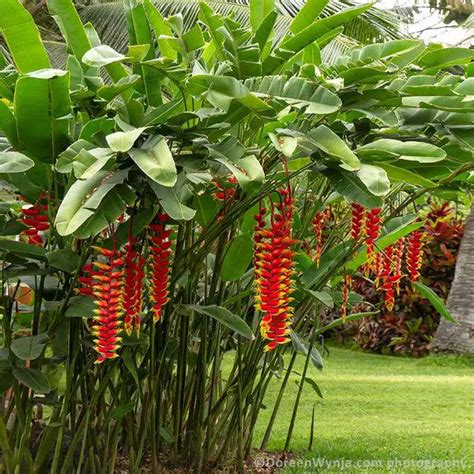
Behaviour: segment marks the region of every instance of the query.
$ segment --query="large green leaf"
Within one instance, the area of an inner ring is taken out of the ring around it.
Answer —
[[[255,78],[245,81],[245,86],[259,97],[266,98],[273,98],[286,101],[287,103],[300,107],[306,107],[305,112],[309,114],[317,114],[324,115],[336,112],[340,109],[342,103],[338,96],[323,86],[314,83],[298,77],[287,78],[286,76],[264,76],[266,77]]]
[[[90,297],[80,295],[82,296],[75,296],[70,299],[68,306],[65,313],[65,317],[73,317],[90,318],[94,317],[94,310],[97,308],[94,302],[94,299]]]
[[[253,94],[248,89],[243,83],[232,77],[213,75],[209,75],[200,74],[191,77],[188,82],[188,88],[191,94],[198,96],[204,95],[209,102],[214,106],[226,111],[228,110],[233,100],[235,100],[251,110],[257,112],[262,112],[266,111],[270,108],[264,101]]]
[[[11,345],[11,349],[14,354],[19,358],[23,360],[33,360],[38,358],[42,354],[43,350],[46,345],[48,341],[48,337],[46,333],[42,333],[34,336],[30,336],[20,337],[13,340]]]
[[[5,252],[37,260],[46,261],[47,259],[46,255],[46,251],[42,248],[38,246],[21,242],[5,239],[0,239],[0,252]]]
[[[186,221],[192,219],[196,213],[196,211],[187,206],[183,203],[179,192],[180,190],[180,185],[179,181],[172,187],[166,187],[157,183],[153,180],[149,180],[149,183],[159,200],[165,212],[173,219]]]
[[[58,249],[47,253],[47,258],[50,266],[68,273],[72,273],[78,269],[79,265],[79,256],[74,252],[70,249]]]
[[[302,50],[307,46],[320,39],[326,34],[330,32],[339,26],[347,23],[356,18],[371,7],[371,3],[348,8],[338,13],[316,21],[299,32],[294,35],[287,38],[279,46],[280,50],[287,51],[291,53],[290,55],[285,55],[283,59],[272,57],[267,58],[264,64],[264,73],[270,73],[276,70],[283,63],[294,55]]]
[[[402,141],[390,139],[380,139],[362,146],[356,150],[358,155],[367,159],[397,159],[411,161],[417,161],[423,163],[433,163],[443,160],[446,156],[446,152],[440,148],[432,144],[423,142],[413,141]]]
[[[77,180],[69,189],[58,210],[55,223],[58,233],[63,236],[72,234],[76,230],[93,215],[94,211],[85,205],[89,198],[100,185],[105,182],[108,175],[107,171],[101,171],[85,180]]]
[[[430,288],[420,282],[414,282],[413,284],[422,297],[426,298],[429,301],[442,317],[451,322],[458,323],[451,314],[447,308],[444,303],[434,291]]]
[[[70,48],[78,60],[81,61],[86,52],[90,50],[92,46],[84,27],[74,6],[72,0],[48,0],[48,8],[58,25]]]
[[[177,171],[173,156],[163,136],[158,135],[146,143],[143,148],[132,148],[129,152],[132,159],[143,172],[151,179],[162,186],[173,187],[177,180]]]
[[[340,160],[342,163],[341,167],[353,171],[360,169],[360,163],[357,157],[342,139],[331,130],[331,129],[324,125],[320,125],[319,127],[308,132],[307,136],[318,148],[331,157]]]
[[[105,45],[99,45],[87,51],[82,58],[82,62],[87,65],[93,67],[100,67],[119,62],[121,62],[127,59],[127,57],[120,53],[119,53],[109,46]]]
[[[202,315],[214,318],[214,319],[239,334],[249,339],[253,339],[254,337],[251,329],[241,317],[220,306],[213,305],[207,306],[187,305],[186,307]]]
[[[378,162],[376,166],[383,168],[386,172],[388,176],[391,180],[406,183],[425,188],[429,188],[436,187],[436,184],[432,181],[424,177],[417,173],[412,172],[406,169],[402,168],[383,162]]]
[[[9,106],[4,101],[0,100],[0,131],[8,141],[13,147],[18,147],[18,137],[15,118]]]
[[[465,64],[471,62],[474,58],[474,51],[470,49],[458,47],[444,48],[439,48],[429,50],[419,58],[418,63],[421,66],[427,68],[444,68],[449,66]]]
[[[0,25],[0,32],[3,36],[10,51],[18,71],[23,74],[42,69],[47,69],[51,67],[46,50],[41,40],[39,32],[30,13],[25,9],[19,0],[1,0]]]
[[[34,166],[35,162],[23,154],[16,152],[12,151],[8,151],[0,154],[0,173],[18,173],[26,171]]]
[[[33,156],[50,163],[69,145],[69,121],[71,110],[71,106],[69,94],[69,72],[53,69],[45,69],[20,77],[17,82],[15,90],[14,105],[19,140],[24,148]]]
[[[113,151],[118,152],[126,152],[130,150],[133,146],[135,142],[144,131],[147,128],[143,127],[132,129],[131,130],[115,132],[109,135],[107,135],[106,140],[109,146]]]
[[[290,24],[289,29],[292,33],[296,34],[300,32],[311,25],[317,18],[326,6],[330,0],[307,0],[303,7],[301,9]]]
[[[362,182],[354,173],[332,170],[327,170],[323,172],[326,175],[337,192],[352,202],[356,202],[367,208],[374,208],[381,207],[384,201],[379,197],[372,194]]]
[[[34,391],[40,393],[49,393],[51,389],[49,385],[48,378],[40,370],[32,368],[20,367],[13,368],[13,373],[16,379],[21,383],[30,388]]]
[[[249,233],[245,233],[237,236],[229,242],[226,248],[220,274],[221,279],[225,281],[234,281],[239,279],[245,272],[248,268],[253,256],[253,241]]]
[[[362,164],[360,169],[357,172],[357,176],[364,184],[371,193],[377,196],[385,196],[389,192],[390,188],[390,182],[387,175],[386,171],[382,168],[377,166]]]
[[[254,32],[256,32],[261,24],[270,12],[271,13],[275,8],[275,0],[250,0],[250,24]]]

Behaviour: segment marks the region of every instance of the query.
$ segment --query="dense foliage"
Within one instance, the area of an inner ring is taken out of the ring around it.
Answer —
[[[282,374],[282,385],[261,446],[266,447],[297,354],[306,357],[285,445],[289,448],[303,386],[320,391],[307,369],[310,363],[322,369],[317,337],[331,327],[375,313],[349,314],[324,327],[319,323],[320,308],[340,302],[341,282],[391,245],[421,228],[412,202],[428,190],[441,190],[468,177],[474,165],[469,141],[474,97],[470,50],[424,45],[416,40],[396,40],[355,49],[330,66],[321,61],[321,52],[342,32],[343,26],[370,8],[362,4],[318,20],[325,3],[311,2],[292,20],[285,35],[276,36],[274,2],[250,2],[250,26],[217,14],[205,3],[199,4],[199,21],[185,28],[180,14],[164,19],[151,1],[125,1],[129,46],[123,54],[102,43],[91,24],[83,25],[70,0],[48,0],[48,7],[64,38],[64,69],[54,69],[31,17],[17,0],[3,0],[0,27],[8,49],[0,76],[0,168],[3,180],[2,297],[1,401],[0,440],[6,471],[113,471],[118,455],[128,458],[131,472],[138,472],[146,454],[155,470],[163,452],[171,464],[180,461],[199,467],[236,459],[239,466],[250,451],[254,429],[270,379]],[[352,203],[357,203],[375,218],[370,242],[350,237]],[[331,205],[335,211],[334,225],[314,242],[314,218]],[[415,285],[445,317],[450,317],[439,298],[420,281]],[[222,373],[223,358],[232,359],[230,373]],[[292,353],[287,367],[282,355]],[[449,72],[457,64],[459,75]]]

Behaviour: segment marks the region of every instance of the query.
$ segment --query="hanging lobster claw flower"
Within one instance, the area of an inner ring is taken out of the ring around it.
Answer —
[[[259,212],[255,217],[256,223],[254,238],[255,294],[255,307],[263,313],[260,324],[261,336],[266,340],[265,351],[272,351],[279,345],[289,342],[289,336],[293,313],[291,293],[293,292],[293,277],[295,273],[293,266],[293,259],[294,253],[290,248],[296,241],[291,237],[292,229],[293,200],[289,189],[279,190],[280,202],[273,206],[271,216],[271,229],[265,229],[264,217],[266,212],[261,206]]]
[[[323,232],[326,224],[331,214],[331,209],[326,209],[326,210],[316,213],[312,220],[313,229],[314,233],[315,241],[315,257],[316,265],[319,267],[324,241],[323,240]]]
[[[405,240],[402,236],[397,242],[394,248],[394,254],[393,273],[396,278],[396,281],[394,285],[398,296],[400,292],[400,281],[402,277],[402,272],[403,256],[405,245]]]
[[[94,296],[97,309],[93,312],[95,313],[93,323],[92,333],[95,337],[95,349],[98,354],[96,363],[101,363],[108,359],[113,359],[119,356],[117,352],[121,344],[121,337],[123,313],[123,287],[124,273],[123,269],[124,261],[120,252],[115,249],[111,250],[100,247],[93,247],[99,254],[98,260],[93,262],[92,266],[93,270],[89,267],[87,268],[92,279],[92,295]]]
[[[351,236],[356,242],[363,236],[365,229],[364,227],[365,223],[365,210],[364,206],[354,202],[351,206]]]
[[[345,321],[347,317],[347,312],[349,297],[352,286],[352,276],[348,274],[347,273],[344,277],[343,284],[342,293],[341,316],[342,319],[345,323]]]
[[[22,235],[26,236],[28,243],[32,245],[43,246],[45,242],[43,238],[42,233],[49,230],[50,226],[49,223],[49,219],[47,214],[48,210],[48,204],[42,203],[47,197],[46,193],[42,193],[37,202],[33,205],[23,207],[21,211],[22,215],[21,221],[27,228],[22,233]]]
[[[366,272],[367,274],[374,269],[375,258],[375,242],[379,236],[380,230],[380,218],[381,208],[370,209],[366,214],[365,225],[366,237],[367,257]]]
[[[409,235],[407,239],[406,254],[406,263],[410,281],[415,282],[419,279],[420,275],[420,269],[422,264],[423,256],[423,249],[422,251],[424,232],[418,229],[414,231]]]
[[[143,282],[145,273],[144,270],[145,260],[141,254],[137,249],[138,245],[138,240],[130,234],[124,249],[125,253],[124,258],[125,265],[124,274],[124,309],[125,313],[124,320],[124,328],[127,335],[130,335],[134,329],[139,335],[140,331],[140,315],[142,311]]]
[[[157,323],[161,318],[164,305],[169,301],[168,294],[170,268],[171,246],[170,236],[173,230],[165,228],[168,217],[165,213],[159,213],[156,217],[154,223],[149,225],[150,235],[149,257],[150,275],[150,297],[152,304],[153,320]]]

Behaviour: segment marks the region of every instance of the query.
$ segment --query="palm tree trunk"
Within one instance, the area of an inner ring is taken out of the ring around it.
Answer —
[[[454,280],[448,297],[447,306],[452,315],[458,321],[457,325],[442,318],[431,347],[432,352],[470,353],[474,353],[474,203],[465,225],[464,236],[462,240],[457,260]]]

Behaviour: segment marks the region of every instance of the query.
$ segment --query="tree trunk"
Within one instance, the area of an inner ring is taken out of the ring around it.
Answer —
[[[463,354],[468,353],[474,353],[474,203],[465,225],[464,234],[457,259],[454,280],[447,301],[447,306],[453,317],[457,320],[458,324],[452,323],[444,319],[441,320],[433,341],[431,349],[432,352],[447,352]]]

